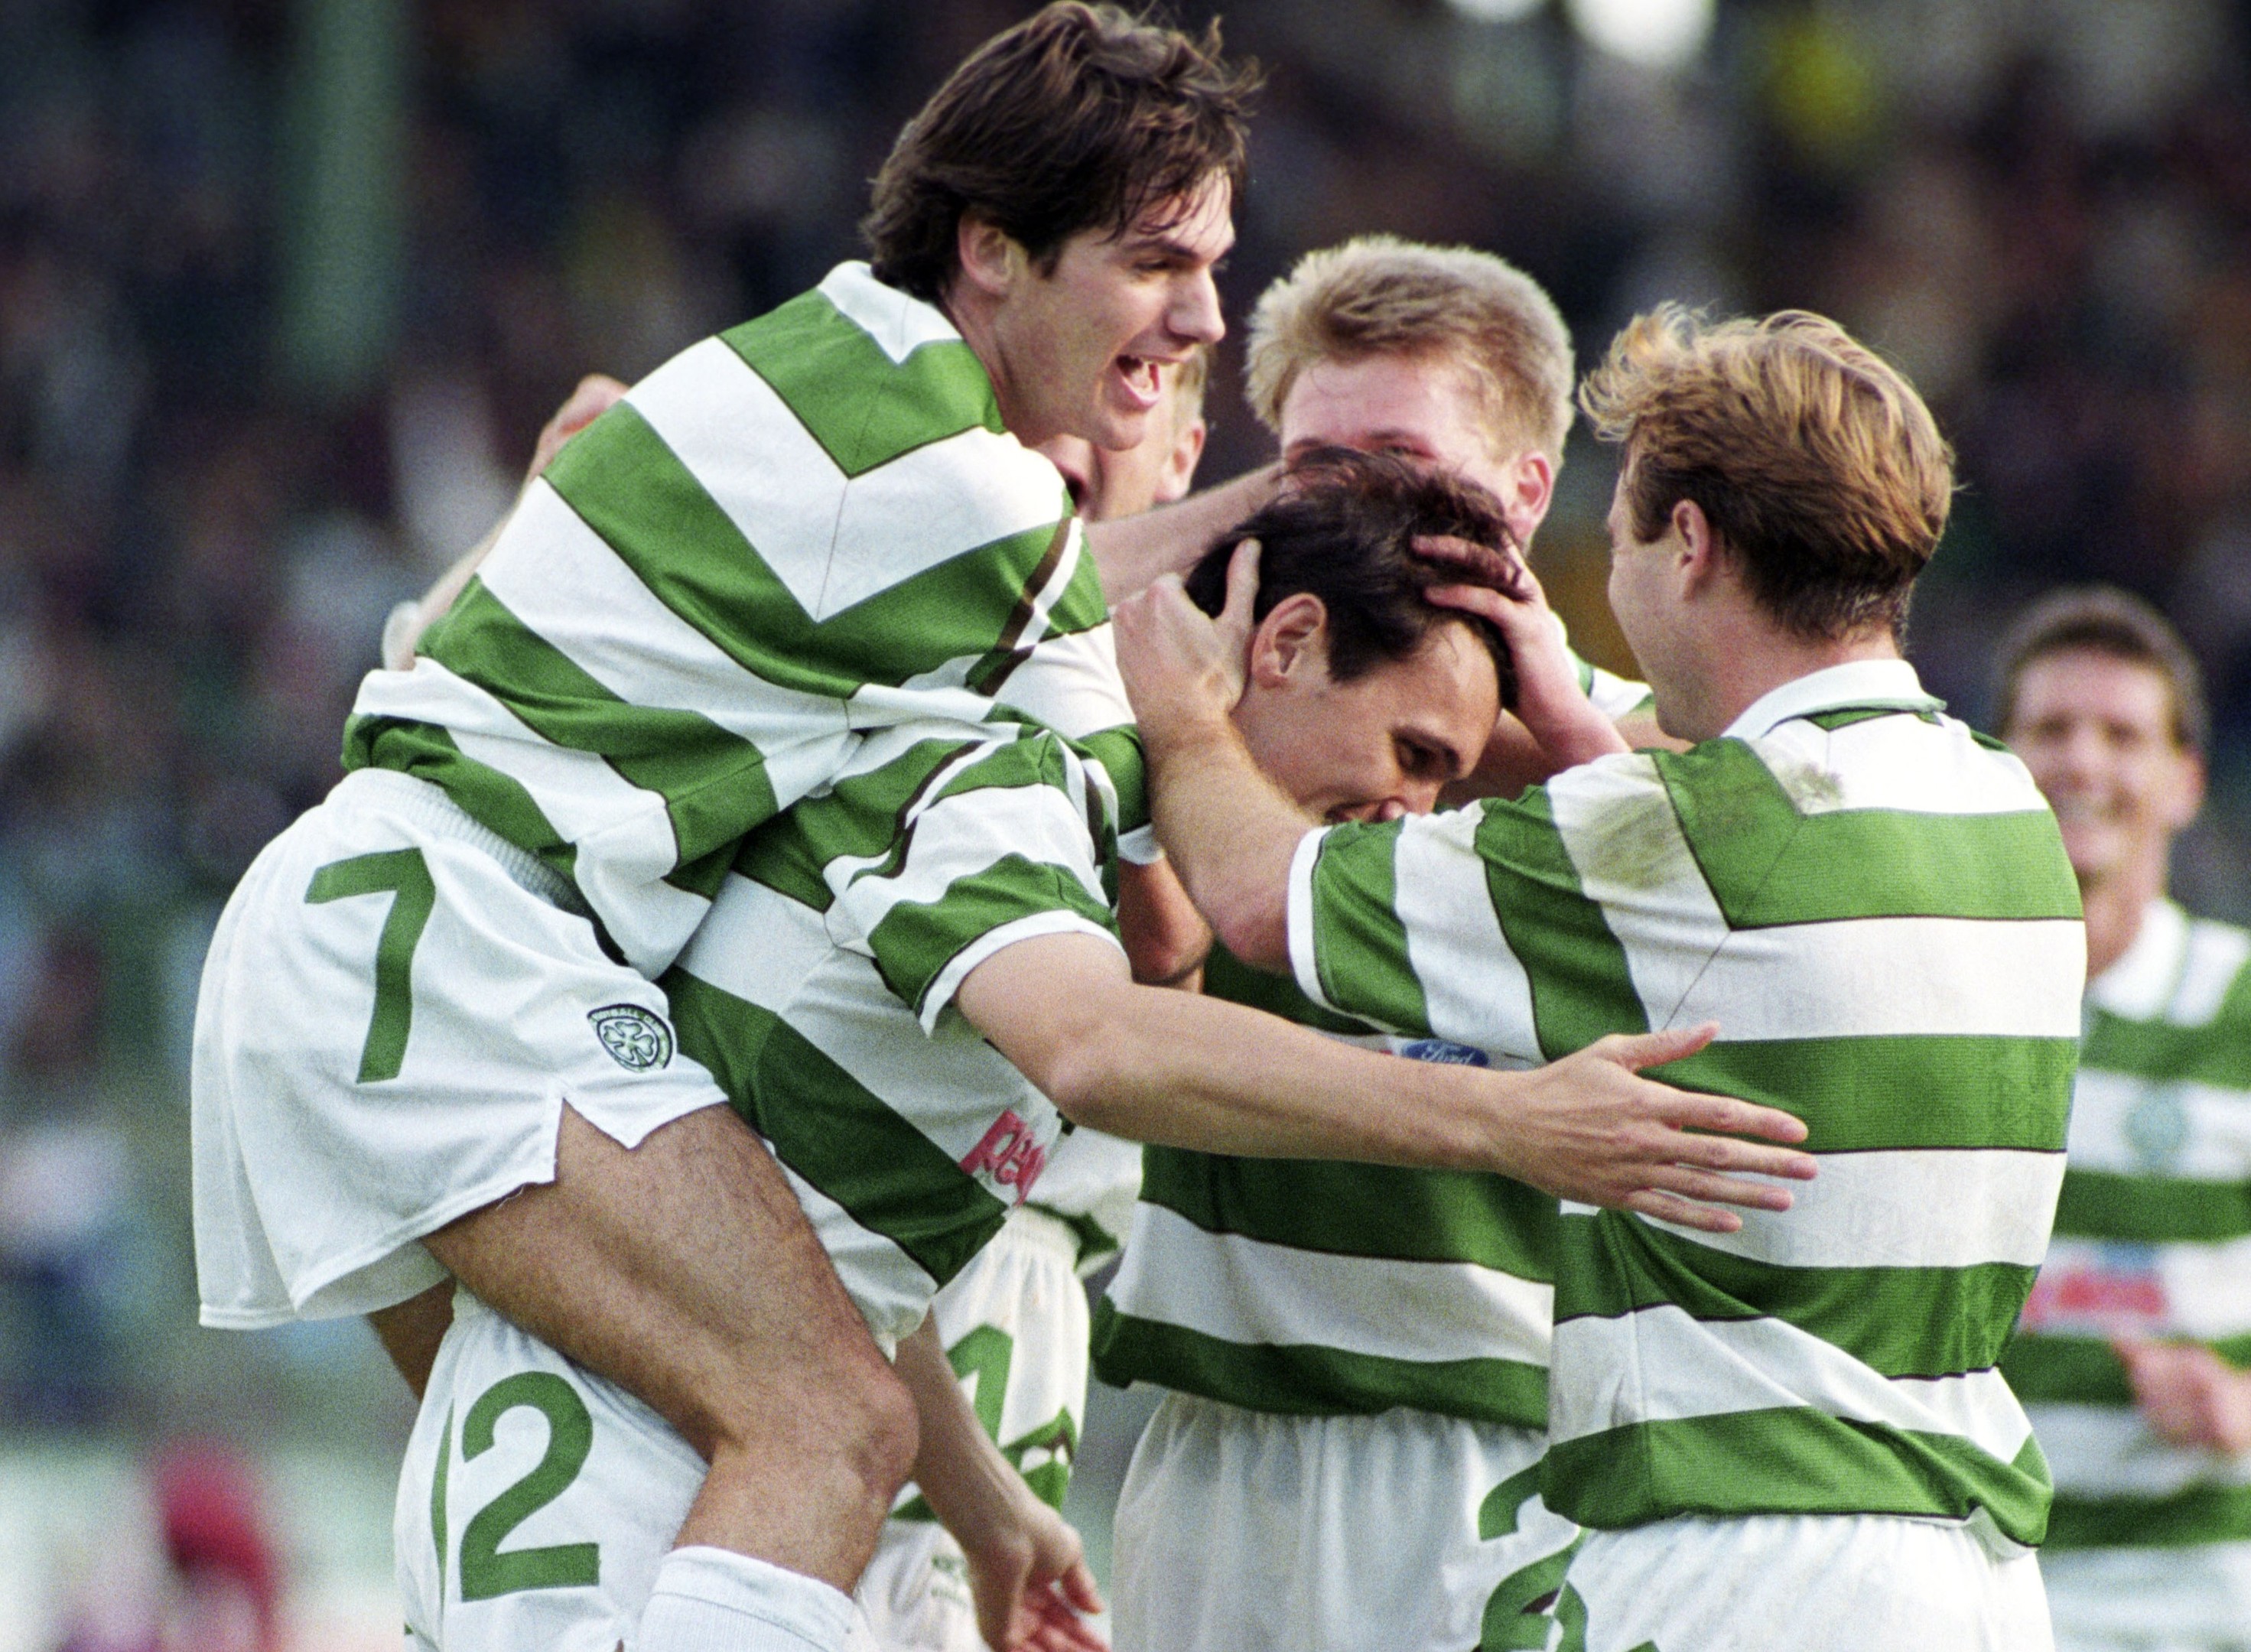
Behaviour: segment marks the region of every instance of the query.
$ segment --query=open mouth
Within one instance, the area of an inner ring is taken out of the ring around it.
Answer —
[[[1154,407],[1161,394],[1160,368],[1169,363],[1153,358],[1132,356],[1120,356],[1113,364],[1133,398],[1145,407]]]

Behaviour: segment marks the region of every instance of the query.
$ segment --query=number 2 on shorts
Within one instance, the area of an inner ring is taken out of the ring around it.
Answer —
[[[315,871],[304,898],[308,904],[381,893],[395,896],[379,936],[376,952],[374,1006],[357,1080],[364,1083],[396,1078],[400,1072],[412,1025],[412,959],[434,905],[434,884],[420,849],[412,847],[354,856],[322,866]]]

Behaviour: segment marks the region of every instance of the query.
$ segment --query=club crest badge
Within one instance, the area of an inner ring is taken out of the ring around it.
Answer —
[[[675,1046],[671,1030],[661,1018],[642,1006],[621,1002],[590,1011],[588,1017],[602,1046],[620,1065],[634,1073],[652,1071],[668,1066]]]

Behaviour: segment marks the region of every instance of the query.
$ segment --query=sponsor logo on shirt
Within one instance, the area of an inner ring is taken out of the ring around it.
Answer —
[[[611,1056],[630,1072],[642,1073],[667,1067],[674,1049],[673,1033],[665,1021],[655,1013],[638,1005],[621,1003],[599,1007],[589,1013],[588,1018],[600,1043]]]
[[[1009,1192],[1013,1203],[1022,1204],[1044,1166],[1048,1152],[1037,1144],[1032,1128],[1010,1109],[1003,1111],[975,1147],[959,1164],[965,1173],[987,1180]]]
[[[1416,1040],[1403,1045],[1396,1053],[1408,1059],[1430,1062],[1485,1068],[1491,1064],[1486,1052],[1474,1047],[1444,1040],[1432,1038]]]
[[[2164,1333],[2171,1323],[2170,1303],[2155,1247],[2129,1243],[2058,1241],[2040,1273],[2021,1315],[2022,1328],[2040,1332],[2104,1337]]]

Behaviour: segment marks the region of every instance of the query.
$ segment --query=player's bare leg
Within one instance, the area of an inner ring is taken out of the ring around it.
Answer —
[[[630,1152],[565,1106],[558,1138],[555,1181],[526,1188],[428,1235],[426,1246],[473,1294],[558,1351],[645,1400],[707,1460],[710,1470],[677,1541],[746,1554],[849,1592],[872,1552],[884,1513],[911,1471],[918,1444],[913,1404],[849,1300],[779,1169],[751,1130],[725,1106],[713,1106],[661,1126]]]

